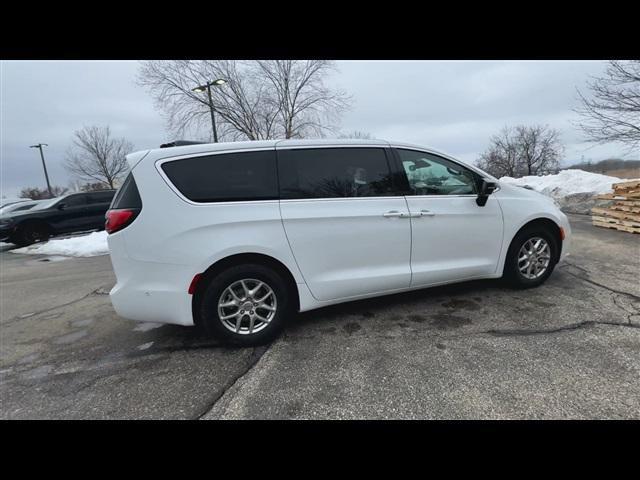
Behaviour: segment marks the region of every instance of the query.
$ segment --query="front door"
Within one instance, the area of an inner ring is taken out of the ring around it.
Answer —
[[[337,148],[277,149],[280,183],[282,220],[293,255],[312,294],[316,299],[324,301],[407,288],[410,284],[410,225],[405,198],[397,194],[393,185],[387,155],[384,148],[345,147]]]
[[[498,201],[490,196],[485,206],[478,206],[476,202],[479,175],[463,166],[434,154],[408,149],[396,149],[409,185],[409,193],[406,197],[411,217],[412,239],[411,267],[412,271],[411,286],[428,285],[488,276],[496,272],[502,246],[503,230],[502,214]]]

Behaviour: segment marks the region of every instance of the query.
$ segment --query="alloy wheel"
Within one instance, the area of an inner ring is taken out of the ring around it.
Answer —
[[[526,278],[530,280],[536,279],[542,276],[547,270],[550,264],[551,256],[550,246],[546,240],[540,237],[534,237],[527,240],[520,249],[517,260],[519,272]]]
[[[266,328],[276,314],[277,308],[277,300],[273,289],[265,282],[254,279],[243,279],[230,284],[222,293],[218,302],[218,313],[220,321],[229,330],[237,334],[248,335],[258,332]]]

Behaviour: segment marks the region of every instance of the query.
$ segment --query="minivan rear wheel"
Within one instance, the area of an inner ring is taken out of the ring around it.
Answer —
[[[208,333],[226,343],[242,346],[254,346],[263,344],[273,340],[282,329],[291,309],[291,295],[283,278],[278,273],[267,267],[257,264],[246,264],[229,268],[212,278],[203,286],[200,295],[199,322]]]

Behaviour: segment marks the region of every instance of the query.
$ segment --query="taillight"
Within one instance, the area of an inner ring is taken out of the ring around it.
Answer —
[[[131,224],[138,214],[140,209],[113,209],[107,211],[105,215],[106,220],[105,225],[105,229],[109,235],[120,230]]]

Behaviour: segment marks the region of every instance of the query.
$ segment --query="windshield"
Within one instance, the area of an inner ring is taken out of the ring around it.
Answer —
[[[34,207],[38,203],[34,202],[19,202],[14,204],[8,205],[0,208],[0,215],[6,214],[10,212],[15,212],[28,210]]]
[[[61,197],[57,197],[42,202],[33,207],[31,210],[40,210],[47,209],[53,206],[60,200],[61,200]]]

